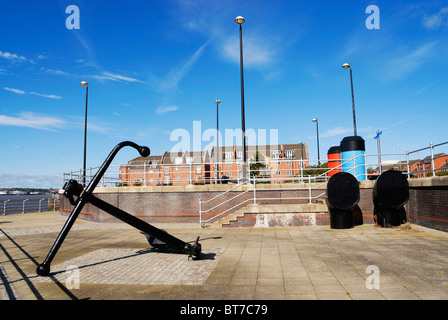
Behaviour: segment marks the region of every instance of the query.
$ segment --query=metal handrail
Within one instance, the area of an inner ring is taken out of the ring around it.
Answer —
[[[243,165],[237,160],[219,162],[220,171],[216,170],[218,163],[207,163],[157,164],[157,168],[163,169],[156,175],[152,171],[156,166],[148,164],[126,165],[130,170],[124,174],[120,173],[106,173],[101,180],[101,186],[139,186],[205,184],[215,184],[223,181],[217,176],[218,172],[229,177],[228,183],[241,183]],[[319,161],[308,159],[275,158],[268,160],[250,160],[246,166],[247,170],[247,176],[253,176],[250,169],[251,164],[256,163],[267,164],[256,170],[256,176],[266,181],[277,182],[304,180],[304,176],[313,176],[317,180],[329,179],[328,174],[337,168],[322,168],[309,165]],[[398,160],[399,169],[404,168],[409,178],[417,178],[426,177],[428,171],[434,176],[442,169],[436,168],[438,156],[434,154],[434,148],[448,144],[448,141],[435,144],[431,143],[429,147],[398,153],[380,154],[375,156],[405,155],[405,161]],[[359,157],[366,157],[365,164],[359,164],[344,170],[356,174],[353,170],[362,166],[369,167],[376,166],[380,175],[386,162],[379,157],[378,161],[368,163],[367,158],[376,155],[364,153],[348,160],[332,159],[328,161],[342,161],[339,167]],[[431,150],[429,163],[419,166],[411,171],[409,155],[425,150]],[[81,180],[85,173],[87,182],[92,178],[91,172],[93,168],[63,174],[63,184],[72,178]],[[197,168],[201,166],[201,177],[197,177]],[[310,174],[309,170],[316,172],[321,171],[321,174]],[[169,168],[169,174],[165,174],[163,168]],[[134,168],[138,168],[139,173],[134,173]],[[174,171],[174,167],[178,166],[179,170]],[[363,176],[370,175],[366,171]],[[120,168],[124,166],[115,166]],[[205,165],[209,165],[208,169]]]
[[[208,200],[201,202],[203,203],[207,203],[230,192],[246,184],[250,183],[250,180],[247,180],[243,182],[222,193]]]

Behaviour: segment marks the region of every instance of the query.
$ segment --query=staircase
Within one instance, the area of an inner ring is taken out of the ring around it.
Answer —
[[[329,218],[327,206],[322,202],[307,204],[253,204],[247,205],[220,219],[209,225],[210,228],[255,227],[266,227],[289,226],[307,225],[328,224],[328,221],[323,221]]]

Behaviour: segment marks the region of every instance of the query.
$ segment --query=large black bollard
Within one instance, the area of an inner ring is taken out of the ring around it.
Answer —
[[[398,226],[406,221],[406,214],[404,206],[409,200],[409,185],[406,176],[400,171],[389,170],[384,172],[376,179],[373,191],[374,215],[376,218],[376,223],[381,226],[384,227]]]
[[[331,177],[327,185],[326,200],[330,215],[330,225],[332,229],[346,229],[354,227],[354,211],[360,199],[359,183],[352,174],[345,172],[339,172]]]

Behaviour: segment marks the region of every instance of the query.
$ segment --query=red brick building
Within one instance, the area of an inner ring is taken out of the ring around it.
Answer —
[[[424,158],[424,159],[417,163],[414,176],[420,178],[430,176],[432,175],[432,163],[431,156],[428,156]],[[448,157],[445,153],[434,154],[434,170],[436,174],[439,172],[443,171],[447,171]],[[412,174],[412,169],[411,172]]]
[[[119,170],[119,185],[140,186],[203,184],[211,184],[224,177],[228,181],[237,182],[241,179],[243,167],[242,146],[225,146],[220,148],[212,147],[211,151],[192,152],[186,151],[182,153],[166,152],[160,156],[138,157],[129,161],[127,165],[122,165]],[[293,144],[246,146],[247,157],[249,164],[254,163],[258,156],[258,161],[262,164],[260,169],[256,172],[255,176],[269,179],[276,179],[272,182],[281,182],[283,178],[292,178],[300,173],[300,170],[309,166],[309,157],[307,143]]]

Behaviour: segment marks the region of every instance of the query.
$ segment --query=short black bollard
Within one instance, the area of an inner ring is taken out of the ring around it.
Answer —
[[[332,229],[348,229],[354,227],[354,211],[360,199],[359,183],[354,176],[346,172],[339,172],[331,177],[327,184],[326,200],[330,215],[330,225]]]
[[[376,179],[373,191],[374,214],[377,225],[384,227],[398,226],[406,221],[406,214],[404,206],[409,200],[409,185],[406,176],[401,171],[389,170],[384,172]]]

